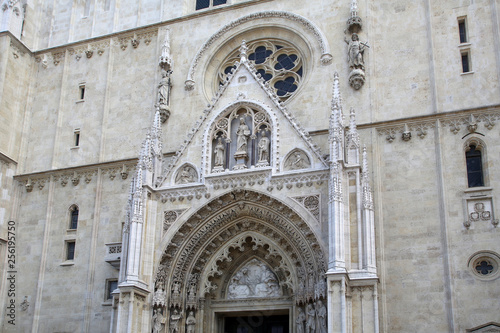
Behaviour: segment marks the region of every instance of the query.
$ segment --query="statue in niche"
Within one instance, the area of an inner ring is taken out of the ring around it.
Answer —
[[[259,155],[258,163],[265,163],[269,162],[269,155],[270,141],[268,137],[266,135],[266,131],[262,129],[261,133],[261,137],[258,143],[258,157]]]
[[[168,106],[169,105],[170,85],[171,87],[170,78],[171,71],[168,71],[162,70],[162,78],[159,83],[158,88],[158,102],[160,106],[160,108],[164,108]]]
[[[307,307],[307,311],[306,309],[307,314],[306,329],[306,333],[315,333],[316,327],[316,323],[315,310],[312,304],[308,304]]]
[[[298,309],[298,314],[296,320],[296,333],[304,333],[304,325],[306,318],[306,316],[303,309],[300,306]]]
[[[193,311],[190,311],[188,316],[186,319],[186,333],[195,333],[195,331],[196,319],[195,319]]]
[[[184,184],[191,183],[195,182],[197,176],[196,172],[193,168],[189,166],[184,166],[181,172],[179,172],[176,178],[176,183],[179,184]]]
[[[165,322],[165,319],[160,310],[156,309],[154,309],[152,321],[153,321],[153,333],[158,333],[162,331],[163,326]]]
[[[231,299],[254,298],[277,297],[283,296],[277,279],[267,266],[261,262],[255,259],[253,259],[232,277],[228,290],[228,298]]]
[[[290,170],[295,170],[307,168],[311,165],[310,164],[308,157],[303,153],[299,151],[295,152],[289,156],[285,164],[285,167]]]
[[[344,39],[348,46],[348,58],[350,69],[360,69],[364,70],[364,61],[363,56],[365,48],[369,46],[368,45],[359,41],[359,37],[357,33],[353,33],[350,41],[346,38]]]
[[[179,322],[182,317],[182,316],[177,309],[174,309],[170,317],[169,328],[169,332],[172,333],[179,333]]]
[[[318,324],[319,333],[327,333],[326,317],[327,313],[326,308],[321,300],[318,300],[316,304],[316,312]]]
[[[217,167],[223,167],[224,165],[224,159],[225,147],[223,142],[222,144],[222,139],[220,136],[217,140],[217,142],[214,149],[214,166]]]
[[[246,125],[245,120],[242,116],[240,119],[240,124],[236,132],[237,138],[237,148],[236,153],[247,153],[248,139],[250,135],[250,130],[248,126]]]

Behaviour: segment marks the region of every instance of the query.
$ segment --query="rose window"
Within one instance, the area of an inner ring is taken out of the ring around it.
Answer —
[[[303,63],[302,58],[296,48],[286,42],[279,40],[269,40],[267,41],[255,41],[247,43],[248,49],[248,59],[255,67],[257,72],[269,85],[274,91],[281,101],[285,101],[296,91],[300,84],[303,76]],[[217,84],[222,85],[226,80],[228,74],[236,67],[236,62],[240,61],[239,50],[237,49],[232,52],[222,63],[218,71]]]

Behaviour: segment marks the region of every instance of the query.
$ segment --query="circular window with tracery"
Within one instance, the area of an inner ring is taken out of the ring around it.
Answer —
[[[280,40],[258,40],[247,43],[248,51],[248,59],[255,67],[258,73],[269,85],[273,89],[280,100],[284,101],[294,94],[300,85],[303,77],[303,58],[294,46],[287,42]],[[227,76],[236,66],[236,64],[240,59],[239,49],[236,49],[221,63],[218,72],[216,85],[222,85],[226,80]]]
[[[472,256],[469,260],[469,268],[476,277],[483,280],[493,280],[499,276],[499,265],[500,259],[499,255],[493,252],[485,251],[483,252],[479,252]]]

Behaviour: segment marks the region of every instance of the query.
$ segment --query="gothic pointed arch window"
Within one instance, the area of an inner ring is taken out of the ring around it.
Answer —
[[[481,140],[475,139],[471,139],[466,143],[465,148],[465,153],[467,173],[468,187],[480,187],[485,185],[484,168],[483,170],[484,158],[484,154],[485,147]]]
[[[212,131],[211,138],[211,166],[212,173],[217,173],[229,170],[241,170],[253,167],[266,167],[270,165],[271,157],[271,125],[267,113],[255,109],[249,106],[239,106],[215,121]]]
[[[79,209],[77,205],[72,205],[69,210],[70,212],[70,218],[69,225],[69,229],[77,229],[78,223],[79,213]]]
[[[285,101],[294,94],[300,85],[303,79],[303,57],[296,47],[290,43],[279,39],[267,39],[265,40],[255,40],[247,43],[248,49],[248,60],[255,68],[257,73],[271,88],[281,101]],[[237,48],[229,54],[222,62],[219,67],[216,85],[223,85],[227,77],[236,66],[236,64],[240,59],[240,52]]]

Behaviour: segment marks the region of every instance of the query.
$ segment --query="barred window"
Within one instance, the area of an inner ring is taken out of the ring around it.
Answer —
[[[198,10],[208,8],[212,6],[217,6],[222,4],[226,4],[226,0],[197,0],[196,3],[196,10]]]

